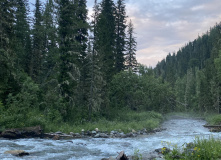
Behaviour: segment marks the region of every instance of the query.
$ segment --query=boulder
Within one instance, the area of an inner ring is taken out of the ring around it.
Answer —
[[[55,132],[55,134],[57,134],[62,135],[63,133],[59,131]]]
[[[115,137],[120,138],[126,138],[127,136],[123,133],[119,133],[115,135],[117,136]]]
[[[53,138],[53,140],[59,140],[60,139],[60,135],[55,135]]]
[[[82,138],[82,137],[79,133],[75,133],[73,136],[76,138]]]
[[[97,134],[93,137],[95,138],[99,138],[100,136],[100,134]]]
[[[125,151],[121,151],[117,157],[116,156],[116,160],[129,160],[129,159],[124,152]]]
[[[86,134],[88,136],[92,136],[92,135],[91,131],[87,131]]]
[[[29,153],[22,150],[10,150],[3,153],[6,154],[10,154],[14,156],[21,156],[19,157],[29,155]]]
[[[126,137],[136,137],[138,135],[136,134],[135,134],[131,132],[129,133],[128,134],[127,132]]]
[[[115,131],[111,131],[110,134],[117,134],[119,132]]]
[[[108,138],[109,136],[108,135],[104,133],[100,133],[100,137],[103,138]]]
[[[8,129],[2,132],[1,137],[6,138],[14,139],[25,138],[43,137],[43,131],[41,127],[39,126],[34,126],[36,127],[32,127],[20,128]]]
[[[117,160],[115,158],[111,157],[109,158],[103,158],[100,160]]]

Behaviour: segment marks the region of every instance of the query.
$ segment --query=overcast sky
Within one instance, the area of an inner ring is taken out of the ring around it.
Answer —
[[[132,21],[134,25],[137,39],[137,58],[138,62],[153,67],[160,61],[170,52],[172,53],[178,51],[179,48],[183,46],[188,42],[193,40],[204,33],[212,27],[217,23],[221,22],[221,0],[125,0],[127,10],[127,14]],[[91,14],[91,7],[93,6],[94,0],[88,0],[88,4],[89,14]],[[46,1],[40,0],[44,3]],[[99,3],[101,0],[98,0]]]

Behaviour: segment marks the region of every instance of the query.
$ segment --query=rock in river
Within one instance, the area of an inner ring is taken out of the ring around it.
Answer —
[[[15,139],[22,138],[26,138],[41,137],[43,136],[43,131],[41,127],[39,126],[34,126],[36,127],[32,127],[20,128],[8,129],[2,132],[1,137],[6,138]]]
[[[8,154],[10,154],[14,156],[22,156],[29,155],[29,153],[22,150],[10,150],[3,153]]]

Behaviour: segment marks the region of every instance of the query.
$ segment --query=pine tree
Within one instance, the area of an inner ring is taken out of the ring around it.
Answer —
[[[105,100],[101,97],[104,95],[104,91],[103,89],[106,84],[106,83],[103,78],[103,74],[99,66],[99,57],[98,53],[96,49],[96,42],[95,44],[97,37],[97,26],[98,16],[100,12],[100,9],[98,3],[97,5],[97,0],[95,0],[94,4],[93,11],[91,26],[91,33],[94,34],[90,36],[89,39],[87,50],[87,60],[88,64],[86,65],[88,69],[87,78],[87,85],[89,89],[89,91],[87,95],[88,105],[87,103],[88,109],[88,119],[91,120],[92,115],[100,111],[101,109],[102,104],[104,101]]]
[[[50,79],[50,77],[56,77],[56,73],[58,69],[59,49],[57,43],[58,45],[58,35],[57,31],[56,22],[57,20],[55,15],[56,13],[56,9],[53,0],[48,0],[43,14],[43,25],[44,29],[43,36],[43,45],[44,49],[43,51],[43,55],[42,60],[43,58],[42,68],[43,72],[42,76],[43,82],[44,82]]]
[[[81,44],[75,39],[78,35],[78,31],[79,27],[78,20],[76,14],[75,6],[73,2],[68,0],[62,0],[58,2],[59,7],[58,9],[59,17],[58,21],[59,27],[58,29],[59,41],[60,63],[58,80],[60,85],[61,96],[63,97],[65,102],[69,105],[64,110],[64,115],[65,119],[70,117],[74,104],[77,93],[76,94],[77,85],[79,84],[80,76],[80,68],[79,70],[80,62],[80,52]]]
[[[26,0],[20,0],[16,1],[16,8],[15,17],[16,21],[15,26],[15,34],[16,38],[15,47],[16,48],[15,50],[18,57],[17,64],[19,66],[27,73],[29,73],[30,68],[29,67],[30,58],[31,48],[31,42],[29,20],[28,13],[29,15],[28,1]]]
[[[87,49],[88,33],[89,25],[87,21],[87,14],[88,12],[86,8],[86,0],[75,0],[75,11],[77,23],[77,31],[76,40],[79,44],[79,64],[80,74],[80,78],[78,86],[78,105],[84,106],[86,105],[87,97],[88,96],[86,96],[89,91],[89,89],[87,86],[86,81],[88,77],[88,73],[89,69],[87,63],[88,65],[88,59],[85,57],[87,56],[86,49]]]
[[[103,89],[106,85],[105,81],[104,81],[102,73],[98,65],[99,60],[95,49],[94,49],[92,44],[93,42],[93,40],[88,42],[88,53],[87,58],[89,63],[88,64],[89,71],[88,74],[88,80],[89,84],[88,88],[90,88],[89,92],[88,93],[88,117],[90,121],[93,114],[98,112],[102,110],[101,109],[102,103],[104,103],[103,95],[105,94]]]
[[[135,56],[136,54],[136,44],[137,46],[136,40],[134,36],[134,29],[131,19],[128,26],[127,37],[126,48],[127,50],[125,60],[125,65],[127,70],[132,72],[136,72],[137,68],[137,61]]]
[[[42,22],[43,22],[42,15],[42,10],[40,0],[36,0],[35,6],[34,17],[34,22],[32,33],[33,31],[33,53],[31,59],[30,70],[30,74],[35,81],[39,83],[41,82],[41,78],[40,76],[42,72],[42,59],[44,55],[43,54],[44,50],[43,39],[43,34],[44,32]]]
[[[124,61],[125,61],[124,57],[124,53],[126,49],[125,50],[126,33],[125,33],[127,25],[126,24],[126,17],[127,19],[125,8],[126,7],[125,4],[124,0],[119,0],[117,1],[116,12],[116,54],[115,63],[116,71],[119,72],[123,70],[124,70]]]
[[[103,0],[101,3],[101,10],[99,16],[98,14],[97,23],[95,29],[95,50],[96,50],[99,57],[99,68],[100,66],[102,73],[103,71],[105,82],[106,80],[108,84],[111,81],[112,77],[116,72],[114,59],[116,58],[115,54],[116,52],[115,48],[116,40],[116,31],[115,26],[116,28],[115,19],[115,6],[112,0]]]
[[[4,104],[5,100],[9,93],[13,92],[16,88],[14,83],[15,71],[15,62],[16,56],[13,51],[12,45],[12,41],[14,38],[13,29],[15,21],[14,14],[14,7],[13,1],[3,0],[1,0],[0,3],[0,101],[1,99]]]

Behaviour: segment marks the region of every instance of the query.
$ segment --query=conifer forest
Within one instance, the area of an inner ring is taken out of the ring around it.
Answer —
[[[85,0],[48,0],[44,2],[37,0],[33,7],[35,11],[31,11],[28,0],[0,0],[0,123],[2,128],[23,127],[37,125],[68,123],[79,124],[100,119],[113,120],[131,111],[138,112],[156,111],[160,113],[192,111],[205,113],[212,112],[221,113],[221,24],[218,23],[196,39],[186,44],[176,53],[168,53],[167,57],[158,63],[155,68],[147,67],[137,62],[136,57],[136,29],[126,12],[125,0],[103,0],[99,3],[94,0],[93,15],[89,17]]]

